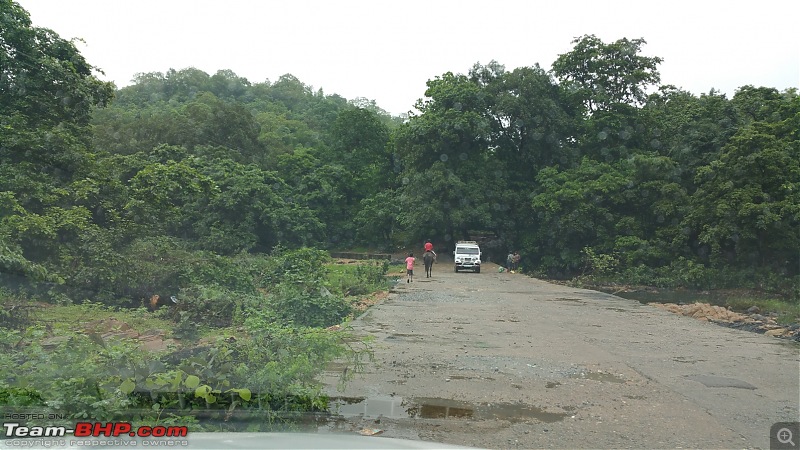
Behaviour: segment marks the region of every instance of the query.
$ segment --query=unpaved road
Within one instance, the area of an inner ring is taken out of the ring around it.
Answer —
[[[375,359],[341,391],[336,388],[340,366],[333,366],[324,378],[329,395],[343,398],[337,430],[381,429],[386,436],[489,448],[769,448],[769,427],[776,421],[797,421],[800,398],[800,357],[797,344],[762,335],[727,328],[681,316],[607,294],[551,284],[522,275],[497,272],[497,266],[487,264],[482,274],[454,273],[450,264],[435,264],[433,278],[417,277],[413,283],[400,283],[387,298],[352,324],[358,333],[375,336]]]

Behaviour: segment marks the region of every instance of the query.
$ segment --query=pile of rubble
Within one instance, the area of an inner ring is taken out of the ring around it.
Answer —
[[[694,318],[719,324],[725,326],[763,334],[776,337],[794,340],[800,342],[800,323],[794,323],[790,325],[781,325],[777,323],[775,314],[761,315],[758,307],[752,307],[745,313],[739,313],[724,307],[699,302],[691,304],[659,303],[649,303],[651,305],[670,312]]]

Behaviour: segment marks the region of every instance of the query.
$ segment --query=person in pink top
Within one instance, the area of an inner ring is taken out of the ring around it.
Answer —
[[[409,283],[413,281],[413,268],[415,260],[413,256],[413,252],[410,252],[408,257],[405,260],[407,268],[407,283]]]

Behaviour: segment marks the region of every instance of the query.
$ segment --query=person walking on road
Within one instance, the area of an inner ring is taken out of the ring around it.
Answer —
[[[415,259],[413,256],[413,252],[410,252],[408,257],[405,259],[407,270],[407,283],[409,283],[413,281],[413,270]]]
[[[508,271],[513,273],[513,266],[514,256],[513,252],[509,251],[506,262],[506,267]]]
[[[519,265],[521,258],[519,251],[515,251],[513,255],[513,259],[512,263],[513,269],[514,271],[518,271]]]

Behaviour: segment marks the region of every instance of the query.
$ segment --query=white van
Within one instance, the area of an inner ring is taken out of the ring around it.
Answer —
[[[481,251],[479,246],[476,241],[458,241],[454,252],[455,272],[457,272],[461,269],[471,269],[476,273],[480,273],[481,257]]]

